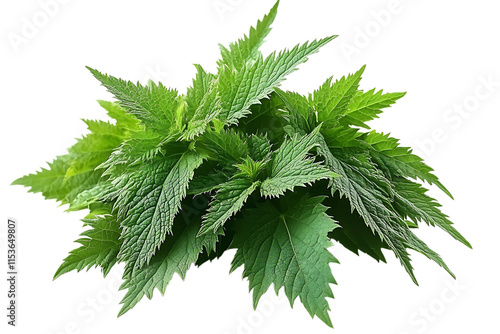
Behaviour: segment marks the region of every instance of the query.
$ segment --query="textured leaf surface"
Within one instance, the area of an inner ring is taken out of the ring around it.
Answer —
[[[404,93],[389,93],[383,94],[382,90],[378,91],[372,90],[365,92],[358,92],[350,102],[345,113],[345,116],[340,119],[340,124],[345,125],[354,125],[369,129],[370,127],[365,123],[376,118],[382,111],[382,109],[389,107],[406,94]]]
[[[181,206],[181,202],[186,194],[186,190],[195,170],[203,162],[203,156],[196,153],[186,153],[177,160],[172,159],[158,162],[131,176],[129,181],[117,200],[116,207],[120,208],[118,212],[118,218],[122,226],[124,243],[120,252],[120,259],[127,262],[126,275],[130,274],[139,269],[148,262],[165,239],[167,233],[171,233],[174,219]]]
[[[92,228],[87,230],[80,235],[83,237],[75,241],[83,246],[70,252],[70,255],[64,259],[63,263],[54,275],[54,279],[64,274],[73,270],[81,271],[83,269],[89,269],[93,266],[100,266],[105,277],[117,261],[117,257],[121,244],[120,236],[121,232],[120,228],[115,216],[111,215],[99,216],[93,219],[83,219],[84,223]]]
[[[258,21],[255,28],[251,27],[248,36],[246,35],[235,43],[231,43],[228,49],[221,45],[220,46],[222,59],[218,62],[219,66],[225,65],[240,69],[248,61],[252,59],[256,59],[259,54],[259,47],[263,44],[264,40],[271,30],[271,25],[276,18],[279,1],[276,2],[276,3],[267,15],[263,19]]]
[[[235,178],[221,185],[213,201],[210,206],[208,213],[204,217],[202,228],[200,230],[200,234],[209,233],[216,231],[232,216],[237,213],[241,209],[248,198],[259,185],[259,181],[252,182],[252,180],[245,178]]]
[[[358,255],[360,250],[378,261],[387,262],[381,249],[388,249],[387,244],[366,225],[362,217],[356,211],[352,212],[350,204],[348,199],[337,196],[326,200],[325,203],[331,208],[326,212],[334,218],[337,222],[340,228],[336,228],[327,235],[340,242],[345,247]]]
[[[391,208],[391,191],[390,184],[368,159],[365,155],[357,155],[353,152],[346,153],[337,150],[335,155],[325,149],[326,144],[322,144],[322,150],[327,164],[339,177],[332,179],[332,196],[338,191],[341,197],[345,196],[349,199],[352,209],[355,209],[375,235],[379,236],[395,254],[414,282],[417,284],[407,247],[421,253],[441,266],[453,276],[450,270],[438,254],[433,251],[422,241],[411,232],[405,222]]]
[[[232,270],[244,265],[243,275],[248,278],[255,305],[273,283],[277,293],[282,288],[292,304],[298,297],[312,317],[317,316],[331,327],[327,297],[334,297],[329,285],[335,282],[329,265],[337,259],[327,250],[333,239],[356,254],[365,253],[379,261],[386,262],[387,249],[394,253],[416,284],[409,250],[423,254],[453,275],[440,256],[415,235],[422,222],[439,227],[470,248],[469,242],[461,235],[420,182],[434,184],[451,196],[429,167],[408,148],[400,146],[398,140],[382,133],[368,131],[370,122],[404,95],[375,89],[366,90],[359,84],[365,68],[339,79],[330,78],[308,95],[279,89],[283,81],[313,54],[337,36],[315,40],[264,56],[259,49],[269,33],[277,14],[279,0],[266,16],[250,29],[249,33],[227,47],[220,46],[221,56],[212,73],[195,64],[195,77],[185,94],[151,81],[144,86],[88,69],[115,98],[115,102],[98,101],[112,120],[84,120],[90,132],[39,172],[22,177],[12,183],[31,187],[30,191],[69,205],[68,211],[89,209],[85,222],[88,228],[77,241],[82,246],[70,252],[55,275],[100,265],[105,275],[116,262],[125,262],[122,289],[127,289],[120,315],[134,307],[144,296],[151,298],[155,289],[163,293],[176,272],[183,278],[191,264],[200,265],[220,257],[230,248],[236,249]]]
[[[418,178],[431,184],[435,184],[444,192],[451,197],[451,193],[447,190],[433,173],[433,169],[425,164],[421,158],[413,154],[411,149],[407,147],[401,147],[398,140],[388,135],[372,131],[363,135],[360,139],[369,144],[372,149],[372,157],[374,160],[387,175],[392,175],[414,178]]]
[[[285,107],[288,112],[289,121],[291,126],[296,130],[302,132],[306,132],[312,131],[316,122],[316,114],[313,108],[310,104],[307,98],[297,93],[293,92],[287,92],[277,89],[276,89],[278,96],[281,98],[285,105]]]
[[[101,101],[104,106],[109,107],[108,114],[117,121],[116,125],[101,121],[84,120],[91,132],[79,140],[73,146],[68,149],[68,154],[59,156],[55,160],[48,164],[48,168],[43,168],[35,174],[29,174],[16,180],[11,184],[31,187],[30,192],[40,192],[47,199],[54,199],[64,204],[73,202],[79,193],[97,185],[101,179],[102,170],[95,170],[97,166],[106,161],[111,154],[121,143],[129,137],[129,130],[134,128],[133,120],[122,114],[120,109]]]
[[[426,194],[427,190],[420,185],[404,178],[398,178],[391,181],[395,187],[396,196],[395,199],[395,206],[398,211],[415,222],[422,221],[432,226],[437,226],[447,232],[453,237],[467,246],[471,248],[470,243],[454,228],[452,223],[444,213],[439,209],[440,205],[435,200]]]
[[[206,133],[200,141],[213,155],[214,158],[222,163],[233,165],[237,163],[249,154],[249,149],[244,137],[240,133],[233,130],[224,130],[220,132],[210,131]]]
[[[364,65],[359,71],[354,74],[342,78],[332,83],[333,78],[331,77],[317,90],[313,94],[311,100],[312,104],[318,112],[318,118],[320,122],[334,123],[339,118],[343,116],[347,112],[349,104],[358,91],[359,83],[362,75],[365,69]]]
[[[187,104],[186,117],[187,119],[191,119],[196,111],[198,110],[203,99],[212,87],[212,82],[215,80],[216,76],[212,74],[207,72],[203,69],[201,65],[195,63],[195,67],[197,72],[195,78],[193,79],[192,86],[187,89],[186,100]]]
[[[312,198],[295,196],[281,198],[278,206],[267,202],[245,212],[244,218],[236,226],[236,235],[232,247],[238,248],[232,266],[232,271],[244,264],[244,277],[247,277],[253,290],[255,308],[260,298],[273,283],[277,293],[282,286],[292,306],[294,301],[298,296],[312,317],[316,315],[328,325],[332,326],[328,313],[329,308],[326,298],[334,298],[329,284],[336,283],[332,274],[329,264],[338,260],[326,249],[331,245],[326,236],[328,232],[334,229],[337,225],[325,212],[327,208],[322,205],[323,197]]]
[[[222,104],[222,111],[220,115],[220,119],[227,124],[237,124],[238,120],[248,114],[250,106],[257,103],[262,99],[268,96],[285,78],[289,74],[296,70],[296,67],[307,60],[309,56],[315,53],[323,46],[335,38],[337,36],[333,36],[299,45],[290,50],[284,50],[277,54],[273,53],[265,59],[260,55],[255,62],[246,64],[240,71],[236,71],[234,68],[228,67],[223,68],[220,76],[220,80]]]
[[[149,299],[152,298],[154,290],[158,289],[163,295],[169,282],[175,273],[179,274],[183,279],[190,266],[197,261],[199,255],[204,248],[213,248],[218,236],[212,233],[197,237],[197,234],[200,227],[200,222],[192,221],[186,225],[179,216],[179,220],[174,226],[173,234],[168,236],[158,251],[151,259],[149,265],[125,278],[125,280],[120,289],[127,289],[127,292],[122,301],[123,306],[119,313],[119,316],[124,314],[132,308],[145,296]]]
[[[206,92],[201,99],[197,108],[187,126],[186,130],[182,136],[182,139],[191,140],[200,135],[204,132],[209,124],[220,112],[222,107],[218,89],[218,81],[214,79],[210,84]]]
[[[177,129],[182,125],[176,123],[176,112],[179,105],[177,100],[178,92],[173,89],[169,89],[165,87],[160,83],[156,84],[151,81],[149,85],[145,86],[138,83],[137,84],[110,76],[89,67],[88,68],[95,78],[101,82],[104,87],[117,98],[122,107],[142,121],[149,128],[161,132]]]
[[[335,177],[337,175],[329,170],[321,164],[314,162],[314,158],[308,158],[307,155],[310,150],[317,145],[317,137],[319,128],[308,135],[303,137],[296,135],[290,139],[287,138],[273,156],[270,177],[264,180],[261,187],[261,196],[277,197],[282,195],[288,190],[292,191],[297,186],[303,187],[316,181],[322,179]]]

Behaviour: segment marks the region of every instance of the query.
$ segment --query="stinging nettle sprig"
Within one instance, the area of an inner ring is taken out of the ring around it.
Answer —
[[[400,146],[397,139],[370,129],[367,123],[405,94],[360,89],[359,84],[365,68],[335,81],[331,76],[309,96],[279,89],[281,82],[336,35],[316,40],[264,57],[259,50],[277,14],[278,3],[248,34],[228,47],[220,46],[221,54],[216,73],[209,73],[196,64],[196,76],[185,94],[152,82],[144,86],[88,69],[115,98],[116,102],[98,101],[113,121],[84,120],[90,132],[41,171],[17,179],[13,184],[31,187],[30,191],[69,205],[68,211],[89,209],[83,225],[88,227],[77,241],[82,246],[70,252],[53,278],[71,271],[100,266],[105,276],[116,263],[125,263],[122,289],[127,289],[119,316],[128,311],[145,296],[151,299],[155,288],[163,294],[175,272],[184,278],[189,267],[219,258],[227,249],[236,249],[231,271],[243,266],[243,276],[248,279],[256,307],[261,296],[273,285],[277,293],[282,287],[291,304],[299,297],[308,312],[331,326],[327,298],[334,298],[330,284],[336,284],[329,265],[338,261],[328,249],[334,241],[357,253],[364,252],[378,261],[386,261],[383,250],[391,250],[416,284],[408,250],[417,251],[435,262],[453,275],[441,258],[413,233],[420,222],[439,227],[470,248],[468,241],[454,228],[436,200],[428,196],[422,182],[435,185],[451,197],[430,168],[408,148]]]

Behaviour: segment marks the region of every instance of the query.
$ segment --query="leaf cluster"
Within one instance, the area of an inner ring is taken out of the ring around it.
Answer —
[[[273,285],[277,293],[282,287],[292,306],[298,296],[309,313],[331,326],[327,298],[333,298],[330,284],[336,284],[329,264],[338,262],[328,248],[336,241],[355,253],[364,252],[378,261],[386,261],[383,249],[391,250],[416,284],[408,250],[421,253],[451,273],[439,255],[429,248],[414,232],[421,222],[439,227],[464,244],[470,246],[441,211],[438,203],[427,195],[423,183],[433,184],[451,196],[424,161],[389,135],[371,130],[368,123],[405,94],[360,89],[360,81],[365,68],[339,79],[329,78],[314,92],[306,96],[278,88],[284,79],[313,54],[337,36],[332,36],[306,43],[265,56],[259,51],[277,14],[278,3],[242,38],[226,47],[222,46],[216,73],[209,73],[196,64],[196,76],[185,94],[153,82],[143,85],[119,79],[90,68],[90,72],[115,97],[116,102],[99,101],[113,122],[85,120],[90,132],[68,150],[68,154],[58,157],[45,169],[18,179],[13,183],[31,187],[30,191],[69,205],[68,210],[90,210],[83,222],[88,227],[77,241],[81,246],[70,253],[54,276],[99,265],[105,276],[116,263],[125,263],[122,289],[127,289],[120,315],[134,307],[144,296],[151,298],[156,288],[163,294],[175,272],[183,278],[192,264],[200,265],[219,257],[228,249],[236,249],[231,271],[243,266],[243,275],[248,279],[256,307],[261,296]]]

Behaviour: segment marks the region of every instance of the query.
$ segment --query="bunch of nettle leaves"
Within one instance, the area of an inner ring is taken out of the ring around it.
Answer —
[[[329,264],[338,261],[328,250],[333,239],[355,253],[365,252],[378,261],[385,261],[382,249],[391,249],[415,282],[408,249],[421,253],[449,271],[443,260],[412,232],[420,221],[441,228],[466,245],[471,246],[454,228],[435,200],[429,197],[417,179],[436,185],[451,196],[426,164],[408,148],[399,146],[397,139],[368,129],[367,123],[405,94],[360,89],[359,84],[364,67],[356,73],[335,81],[331,77],[308,97],[279,89],[280,82],[335,36],[313,41],[264,57],[259,50],[277,13],[277,4],[245,37],[226,48],[222,46],[216,74],[208,73],[198,64],[196,78],[185,94],[152,82],[144,86],[112,77],[91,69],[92,74],[115,96],[117,102],[98,101],[114,122],[85,120],[90,132],[40,172],[22,177],[14,182],[69,206],[69,211],[87,209],[91,212],[82,220],[88,228],[77,241],[81,246],[70,253],[54,276],[99,265],[105,276],[118,261],[125,264],[123,289],[127,289],[120,314],[128,312],[144,295],[151,299],[155,287],[163,293],[175,272],[184,277],[191,264],[200,265],[221,255],[228,249],[237,249],[230,271],[244,265],[243,273],[253,290],[254,306],[273,283],[276,293],[282,288],[292,304],[298,296],[307,310],[331,326],[327,297],[333,297],[330,284],[335,283]]]

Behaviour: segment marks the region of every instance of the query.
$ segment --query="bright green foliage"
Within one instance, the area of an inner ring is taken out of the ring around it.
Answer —
[[[100,266],[105,277],[117,261],[117,255],[120,249],[122,243],[120,239],[120,226],[114,215],[97,216],[92,219],[84,219],[85,225],[92,227],[81,234],[82,238],[75,240],[83,246],[70,252],[70,254],[64,261],[55,274],[54,279],[70,271],[75,270],[79,271],[85,268],[88,269],[93,266]]]
[[[354,74],[342,78],[334,83],[332,81],[333,77],[328,78],[324,84],[309,97],[309,99],[312,105],[318,113],[318,119],[320,122],[324,122],[329,126],[334,126],[339,119],[348,113],[349,109],[349,105],[353,98],[358,92],[359,83],[362,75],[365,69],[364,65],[359,71]]]
[[[178,216],[177,223],[174,227],[172,235],[167,236],[157,253],[152,258],[149,264],[142,270],[134,272],[133,274],[126,278],[120,289],[128,289],[127,293],[122,301],[123,306],[119,314],[120,316],[129,310],[141,300],[144,295],[151,299],[156,287],[163,295],[169,282],[176,272],[184,279],[187,271],[196,260],[204,248],[212,249],[217,240],[217,235],[213,234],[208,234],[203,236],[197,237],[197,233],[200,227],[199,217],[195,218],[191,221],[182,220],[182,216]]]
[[[226,124],[237,124],[238,120],[250,113],[249,108],[252,105],[258,103],[261,99],[265,98],[284,80],[286,76],[296,70],[296,67],[307,60],[310,55],[315,53],[323,46],[335,38],[337,36],[333,36],[301,45],[297,45],[293,49],[281,51],[277,54],[273,53],[265,59],[260,54],[255,61],[248,61],[240,71],[230,67],[223,67],[220,71],[219,83],[222,100],[222,110],[219,118]]]
[[[279,0],[270,11],[261,21],[257,21],[256,28],[252,27],[250,29],[249,35],[240,39],[235,43],[230,44],[229,50],[222,45],[219,45],[221,50],[222,59],[218,61],[219,66],[228,66],[233,67],[238,70],[244,66],[248,60],[255,59],[260,55],[259,48],[264,42],[265,39],[271,30],[271,25],[274,21],[276,17],[279,4]]]
[[[136,130],[138,126],[135,118],[125,112],[114,103],[98,101],[108,111],[108,115],[116,120],[115,126],[107,122],[84,120],[88,126],[90,133],[77,141],[72,147],[68,149],[68,154],[57,157],[53,162],[48,164],[50,169],[42,168],[39,172],[25,176],[13,182],[13,184],[31,187],[30,192],[41,192],[46,199],[55,199],[63,204],[72,204],[80,193],[93,187],[97,184],[105,181],[102,177],[102,170],[96,170],[97,166],[106,161],[112,152],[120,146],[122,142],[128,139],[131,133]]]
[[[314,162],[314,158],[306,158],[309,151],[317,145],[319,128],[318,128],[308,135],[301,138],[297,133],[290,139],[287,138],[273,155],[271,160],[270,177],[264,180],[261,187],[261,196],[280,197],[287,191],[293,191],[295,186],[305,186],[321,179],[338,176],[320,163]]]
[[[160,83],[158,85],[150,81],[147,86],[143,86],[139,83],[135,84],[134,83],[103,74],[98,71],[88,67],[91,72],[117,99],[125,110],[136,117],[144,123],[146,127],[159,133],[163,134],[181,130],[181,124],[177,123],[176,115],[177,109],[181,106],[177,98],[179,93],[173,89],[168,89]]]
[[[416,283],[409,250],[423,254],[453,275],[442,259],[415,234],[421,222],[438,227],[470,248],[468,241],[456,230],[435,199],[429,197],[423,183],[434,184],[451,197],[450,193],[421,159],[389,135],[370,130],[369,122],[405,95],[359,88],[365,68],[339,79],[329,78],[308,96],[278,88],[284,79],[335,36],[309,42],[265,56],[259,51],[277,14],[279,2],[246,36],[222,49],[216,73],[209,73],[197,64],[195,78],[185,94],[152,82],[144,86],[88,69],[115,98],[116,102],[99,101],[112,121],[84,120],[90,132],[41,171],[20,178],[12,183],[31,187],[30,191],[69,205],[68,211],[90,210],[82,222],[88,227],[77,241],[81,245],[69,254],[55,274],[55,279],[68,271],[100,266],[105,276],[117,262],[125,264],[122,289],[126,289],[120,316],[132,308],[145,296],[151,299],[155,288],[163,294],[175,272],[183,278],[192,264],[200,265],[220,257],[230,248],[236,249],[231,272],[243,266],[243,276],[248,279],[256,307],[261,296],[273,285],[277,294],[282,289],[292,304],[298,297],[312,317],[316,316],[331,327],[328,298],[333,298],[331,284],[336,284],[329,264],[338,262],[329,249],[333,241],[358,254],[362,251],[376,260],[386,262],[391,251]]]

